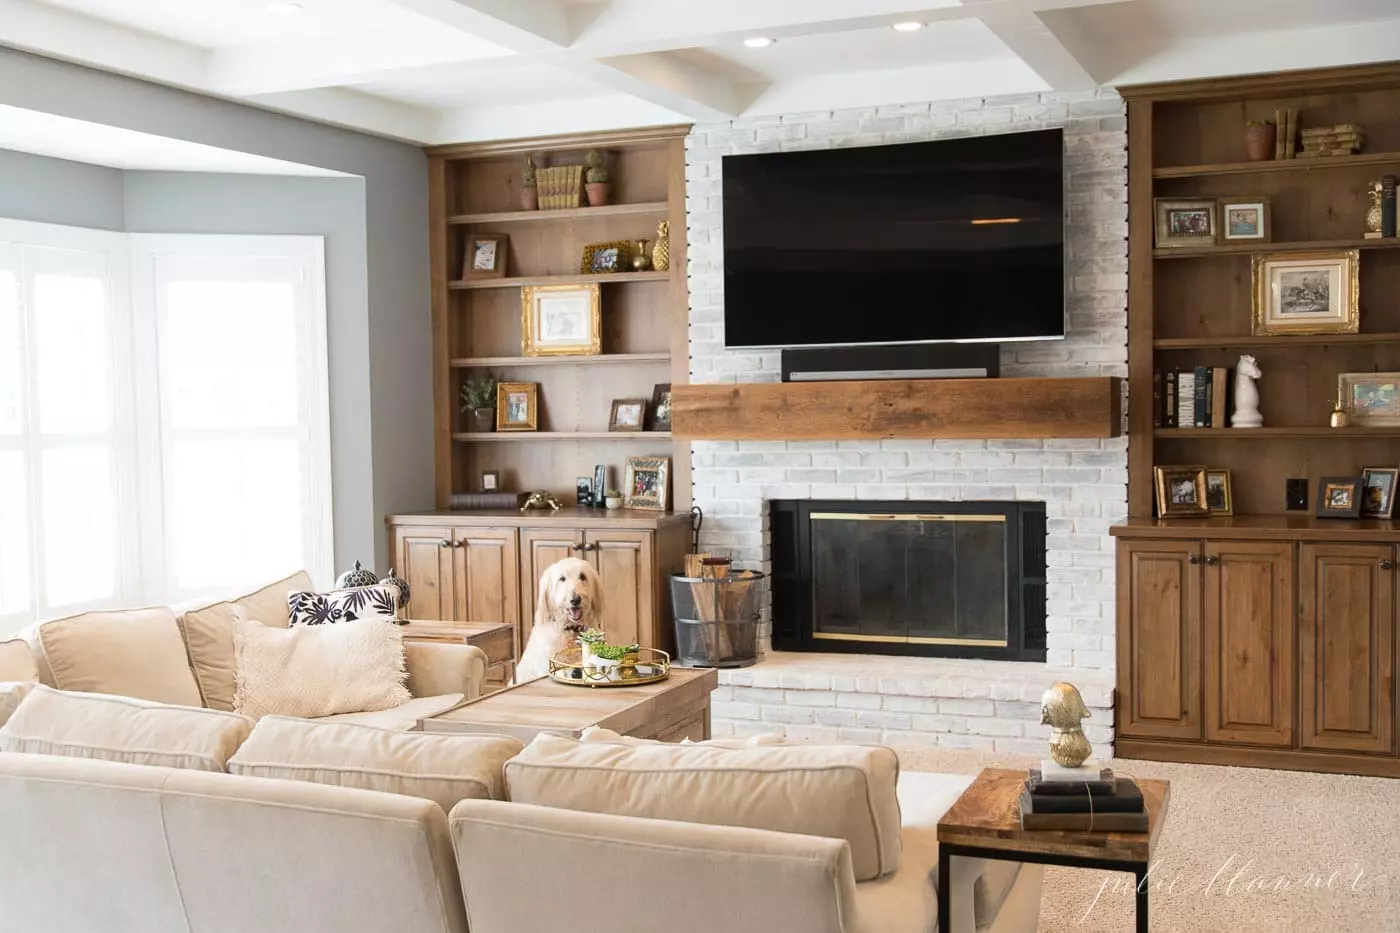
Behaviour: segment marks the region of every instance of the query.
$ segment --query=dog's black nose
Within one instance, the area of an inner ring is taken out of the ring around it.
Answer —
[[[575,595],[570,598],[569,603],[571,607],[578,607],[582,601],[580,596]]]

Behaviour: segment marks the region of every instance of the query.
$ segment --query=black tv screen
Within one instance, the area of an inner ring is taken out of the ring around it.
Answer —
[[[1064,336],[1062,130],[1052,130],[874,147],[728,156],[723,159],[723,202],[725,341],[728,347],[785,347],[1043,339]]]

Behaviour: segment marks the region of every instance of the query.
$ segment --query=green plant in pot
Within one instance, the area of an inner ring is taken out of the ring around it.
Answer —
[[[524,210],[538,210],[538,198],[536,168],[533,155],[527,154],[521,174],[521,203]]]
[[[495,423],[497,388],[497,379],[487,371],[480,379],[468,379],[462,384],[460,392],[461,410],[470,415],[473,432],[489,432],[495,430]]]
[[[585,187],[590,206],[602,206],[608,204],[609,190],[609,177],[604,154],[597,150],[590,150],[585,157],[586,172],[585,177]]]

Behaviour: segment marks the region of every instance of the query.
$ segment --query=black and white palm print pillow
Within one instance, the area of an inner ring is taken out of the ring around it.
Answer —
[[[372,618],[394,621],[397,614],[398,589],[391,586],[369,586],[349,588],[322,593],[294,591],[288,593],[289,625],[317,625]]]

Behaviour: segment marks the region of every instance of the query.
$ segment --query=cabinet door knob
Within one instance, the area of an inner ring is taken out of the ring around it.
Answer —
[[[576,543],[570,546],[571,551],[580,552],[586,550],[585,544],[580,543]]]
[[[1190,553],[1188,556],[1188,563],[1192,565],[1196,565],[1200,563],[1200,556],[1195,553]]]
[[[597,551],[599,547],[598,543],[594,542],[591,542],[583,546],[582,550],[586,552],[590,552]]]
[[[450,545],[454,548],[461,548],[465,546],[465,541],[458,539],[451,542],[453,543]]]
[[[1383,570],[1393,570],[1395,565],[1393,560],[1387,559],[1383,559],[1380,563],[1380,568]]]
[[[1206,563],[1211,566],[1219,565],[1219,557],[1215,555],[1211,555],[1206,558]]]
[[[440,541],[439,547],[444,548],[448,548],[452,547],[452,543],[449,539],[444,539]]]

